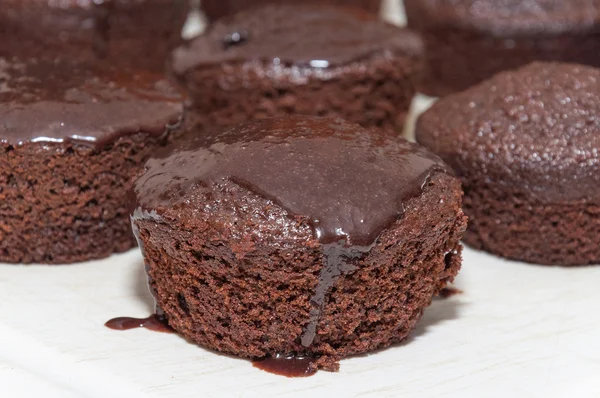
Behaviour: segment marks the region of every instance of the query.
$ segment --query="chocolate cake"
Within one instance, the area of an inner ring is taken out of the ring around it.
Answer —
[[[112,61],[131,66],[163,70],[169,51],[181,43],[181,31],[188,15],[188,0],[63,0],[59,1],[37,0],[0,0],[0,57],[20,56],[24,59],[45,54],[84,58],[108,58]]]
[[[535,63],[516,71],[504,72],[481,84],[461,93],[452,95],[439,101],[419,119],[416,132],[418,141],[442,157],[462,179],[465,192],[464,209],[469,218],[469,226],[464,241],[474,247],[505,257],[534,263],[568,265],[600,263],[600,116],[600,70],[591,67],[556,63]]]
[[[245,123],[220,133],[191,134],[149,160],[134,188],[138,204],[132,219],[143,249],[151,288],[160,311],[175,330],[204,347],[246,358],[311,358],[313,367],[335,370],[339,358],[371,351],[400,341],[406,337],[436,293],[454,278],[460,267],[460,239],[467,223],[461,209],[461,185],[439,158],[413,143],[334,118],[291,116]]]
[[[165,144],[169,127],[179,121],[182,109],[180,94],[164,80],[150,72],[129,73],[122,68],[109,69],[105,66],[101,69],[67,60],[29,59],[26,63],[13,59],[0,59],[0,262],[21,263],[69,263],[99,258],[135,247],[135,240],[131,232],[126,194],[131,188],[133,175],[139,171],[151,152]]]
[[[290,114],[302,114],[318,116],[336,116],[370,127],[401,128],[415,91],[414,84],[420,70],[421,42],[415,34],[374,19],[361,20],[358,16],[328,7],[312,5],[269,5],[242,12],[217,22],[204,34],[174,52],[172,59],[172,72],[191,98],[191,115],[200,129],[226,127],[251,120]]]
[[[307,0],[300,2],[297,0],[201,0],[201,7],[208,19],[213,21],[225,16],[234,14],[244,9],[266,4],[296,4],[301,3],[303,4],[311,2],[320,5],[333,5],[346,8],[351,11],[354,10],[361,10],[366,11],[374,15],[378,15],[381,7],[381,0]]]
[[[600,66],[600,0],[404,0],[408,19],[408,26],[422,33],[426,48],[426,71],[421,91],[431,95],[439,96],[462,90],[491,77],[498,72],[523,66],[534,61],[550,61],[569,62]]]

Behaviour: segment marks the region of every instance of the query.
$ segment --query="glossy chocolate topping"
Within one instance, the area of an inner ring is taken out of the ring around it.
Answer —
[[[315,359],[311,357],[307,357],[291,355],[281,355],[281,354],[274,357],[270,357],[259,360],[253,362],[253,366],[264,371],[278,375],[288,377],[306,377],[314,375],[316,371]]]
[[[19,145],[28,142],[62,142],[66,140],[93,146],[101,146],[111,142],[121,136],[142,132],[154,135],[161,135],[182,116],[181,95],[160,75],[142,71],[130,72],[108,66],[90,65],[55,59],[31,59],[25,62],[0,58],[0,141],[13,145]]]
[[[168,324],[166,320],[157,315],[152,315],[146,318],[120,317],[111,319],[105,323],[105,326],[111,329],[123,331],[139,328],[143,328],[154,331],[166,333],[173,333],[174,331]]]
[[[445,167],[440,159],[418,146],[402,139],[369,132],[358,126],[339,119],[294,116],[247,123],[220,134],[208,134],[183,141],[148,161],[145,173],[135,184],[138,206],[147,210],[170,207],[184,202],[189,189],[212,190],[223,180],[227,179],[275,202],[293,214],[309,218],[316,237],[321,243],[333,243],[343,240],[348,244],[366,246],[372,244],[382,230],[402,214],[405,200],[418,194],[433,169]]]
[[[444,288],[439,292],[438,297],[442,298],[443,299],[449,298],[453,296],[458,295],[463,293],[463,291],[457,288],[448,286]]]
[[[441,26],[471,27],[478,30],[487,31],[501,36],[507,34],[541,34],[546,35],[554,33],[596,30],[600,29],[600,0],[455,0],[408,0],[427,14],[427,18],[432,25]]]
[[[587,200],[598,201],[600,181],[600,69],[569,64],[547,63],[535,63],[515,71],[502,73],[487,81],[464,92],[449,96],[439,101],[418,120],[417,139],[442,157],[461,174],[469,174],[471,179],[480,178],[482,182],[501,185],[534,197],[543,202],[561,203],[566,201]]]
[[[243,62],[257,60],[269,62],[307,66],[323,68],[345,64],[378,52],[404,53],[413,55],[421,53],[421,43],[418,36],[410,32],[371,18],[360,19],[356,15],[333,8],[315,5],[296,5],[270,5],[243,11],[235,15],[218,21],[202,35],[174,51],[172,64],[175,73],[182,74],[192,68],[236,61]]]

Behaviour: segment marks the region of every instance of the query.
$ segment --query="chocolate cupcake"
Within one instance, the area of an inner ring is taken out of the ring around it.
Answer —
[[[439,96],[462,90],[491,77],[498,72],[523,66],[534,61],[550,61],[569,62],[600,66],[600,0],[578,0],[574,1],[554,0],[405,0],[409,26],[422,34],[426,47],[426,74],[421,90],[430,95]]]
[[[442,157],[462,179],[465,192],[464,209],[469,218],[469,227],[464,240],[471,246],[508,258],[542,264],[570,265],[600,263],[600,106],[600,70],[591,67],[553,63],[534,63],[519,70],[502,73],[487,81],[464,92],[452,95],[439,101],[418,120],[417,141]]]
[[[126,194],[131,188],[133,175],[139,171],[151,153],[166,142],[169,126],[178,122],[182,110],[180,95],[165,81],[149,72],[126,73],[122,68],[98,69],[69,61],[30,59],[26,64],[14,59],[0,59],[0,262],[19,263],[69,263],[99,258],[135,247],[135,240],[131,232]]]
[[[188,15],[188,0],[107,0],[103,1],[77,0],[50,1],[45,0],[0,0],[0,57],[18,56],[24,58],[37,57],[43,54],[91,59],[96,58],[109,58],[111,62],[132,66],[163,70],[168,53],[181,42],[181,31]]]
[[[217,22],[204,34],[174,52],[172,59],[172,72],[191,98],[191,115],[200,129],[226,127],[250,120],[292,114],[323,116],[337,116],[369,127],[374,126],[401,129],[415,91],[415,80],[420,70],[421,43],[417,36],[410,32],[374,19],[361,19],[355,15],[332,8],[315,6],[270,5],[245,11]]]
[[[297,0],[201,0],[201,7],[208,19],[212,21],[216,20],[225,16],[234,14],[244,9],[266,4],[296,4],[301,3]],[[305,0],[301,4],[311,3],[322,5],[333,5],[345,8],[349,10],[360,10],[365,11],[373,15],[378,15],[381,7],[381,0]]]
[[[337,359],[386,347],[405,338],[438,291],[454,278],[460,267],[460,239],[467,223],[462,211],[460,181],[448,172],[440,159],[418,146],[397,137],[367,130],[339,119],[298,116],[253,121],[217,134],[190,134],[187,139],[153,157],[134,185],[138,205],[132,219],[142,245],[150,282],[158,306],[172,327],[187,338],[207,348],[247,358],[298,356],[311,359],[313,368],[337,369]]]

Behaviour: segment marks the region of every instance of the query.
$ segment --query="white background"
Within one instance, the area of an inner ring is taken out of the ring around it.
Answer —
[[[0,397],[220,397],[299,397],[314,393],[334,396],[465,397],[600,397],[600,288],[600,267],[565,268],[536,266],[506,261],[467,249],[462,272],[456,285],[465,292],[447,299],[436,299],[409,340],[404,344],[366,356],[343,360],[339,373],[320,372],[309,378],[289,379],[257,370],[247,361],[216,355],[188,343],[178,336],[139,329],[124,332],[107,329],[102,323],[115,316],[148,316],[152,309],[152,300],[147,292],[141,257],[134,251],[101,261],[63,267],[0,265]]]

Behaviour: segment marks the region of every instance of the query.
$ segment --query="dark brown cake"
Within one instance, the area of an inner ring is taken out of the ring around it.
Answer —
[[[293,355],[314,357],[314,366],[334,371],[338,358],[386,347],[405,338],[437,292],[453,279],[460,267],[460,239],[467,223],[461,209],[460,181],[447,172],[441,160],[417,145],[337,119],[291,116],[247,123],[218,134],[194,134],[151,159],[134,187],[138,206],[132,218],[145,254],[151,289],[169,324],[179,333],[205,347],[249,359]]]
[[[248,8],[265,4],[305,4],[311,2],[320,5],[332,5],[344,7],[350,10],[356,9],[366,11],[374,15],[378,15],[381,7],[381,0],[290,0],[201,0],[201,7],[208,19],[213,21],[227,15],[231,15]]]
[[[421,91],[431,95],[439,96],[462,90],[491,77],[498,72],[523,66],[533,61],[551,61],[570,62],[600,66],[600,0],[405,0],[409,26],[423,34],[426,48],[426,72]]]
[[[190,96],[192,116],[201,130],[229,126],[250,120],[290,114],[302,114],[320,116],[337,116],[369,127],[376,126],[401,129],[415,91],[414,83],[420,69],[421,41],[413,33],[373,19],[360,20],[357,16],[333,8],[314,6],[271,5],[249,10],[217,22],[203,35],[176,50],[172,58],[172,69],[177,79]]]
[[[13,59],[0,59],[0,262],[23,263],[70,263],[103,257],[135,247],[135,242],[130,227],[126,194],[131,188],[132,176],[139,171],[151,152],[167,141],[167,126],[177,122],[181,114],[181,98],[169,84],[150,72],[131,74],[122,69],[100,69],[68,61],[30,59],[26,64]]]
[[[112,61],[131,66],[163,70],[168,53],[181,42],[181,31],[188,14],[188,0],[62,0],[58,1],[40,0],[0,0],[0,56],[19,56],[23,58],[45,54],[84,58],[108,58]]]
[[[600,70],[590,67],[552,63],[535,63],[516,71],[503,73],[462,93],[449,96],[439,101],[419,119],[416,132],[418,141],[442,157],[462,179],[465,192],[464,209],[470,220],[465,240],[470,245],[508,258],[543,264],[570,265],[600,263]]]

